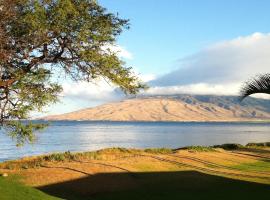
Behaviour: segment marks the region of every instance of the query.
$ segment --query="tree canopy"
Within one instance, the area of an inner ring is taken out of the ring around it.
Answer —
[[[123,61],[118,57],[116,52],[111,51],[108,45],[114,44],[118,35],[125,29],[129,29],[129,24],[128,20],[119,18],[119,16],[108,12],[108,11],[93,0],[0,0],[0,118],[0,126],[10,135],[17,140],[19,145],[25,142],[31,142],[35,139],[33,131],[42,127],[41,125],[25,122],[20,120],[29,118],[29,113],[36,110],[40,111],[43,107],[48,105],[57,101],[58,97],[62,90],[61,86],[57,81],[53,81],[53,76],[67,76],[71,78],[75,81],[94,81],[99,78],[103,78],[107,81],[118,86],[126,93],[136,94],[141,88],[146,87],[132,71],[131,67],[125,67]],[[59,69],[65,73],[59,73]]]

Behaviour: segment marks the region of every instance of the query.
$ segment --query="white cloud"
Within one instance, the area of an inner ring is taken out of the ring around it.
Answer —
[[[224,95],[232,95],[236,94],[239,90],[240,86],[237,84],[222,85],[214,84],[200,83],[195,84],[181,85],[172,86],[156,87],[152,87],[144,93],[147,94],[157,94],[161,95],[172,94],[206,94],[217,95],[215,94]]]
[[[82,82],[65,82],[62,84],[63,90],[61,96],[66,99],[77,99],[81,101],[86,101],[105,102],[119,100],[125,97],[124,93],[117,88],[117,86],[110,84],[103,79],[99,79],[94,83]],[[134,72],[142,81],[146,82],[154,79],[155,75],[151,74],[141,75],[135,72]]]
[[[148,82],[156,79],[156,75],[152,74],[141,74],[143,75],[139,75],[139,76],[143,82]]]
[[[150,91],[168,91],[168,93],[175,91],[191,93],[206,94],[232,94],[237,95],[239,92],[239,88],[243,82],[257,74],[270,72],[270,34],[255,33],[245,37],[240,37],[232,40],[220,42],[210,46],[188,57],[179,60],[179,65],[178,69],[169,73],[150,82],[153,87]]]
[[[116,44],[108,44],[102,47],[102,48],[105,52],[106,50],[116,53],[118,57],[128,59],[130,60],[134,58],[133,57],[132,53],[127,50],[126,49],[126,48]]]
[[[63,90],[62,95],[65,98],[76,99],[88,101],[102,101],[106,100],[107,101],[111,101],[119,99],[123,96],[116,90],[115,91],[115,87],[109,84],[105,81],[100,81],[96,82],[98,83],[78,82],[65,83],[61,86],[63,86]]]

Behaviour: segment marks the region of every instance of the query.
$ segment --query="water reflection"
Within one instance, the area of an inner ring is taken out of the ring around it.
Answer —
[[[126,123],[122,122],[77,122],[65,121],[63,122],[53,122],[44,132],[39,134],[37,143],[33,145],[26,145],[21,148],[17,148],[10,138],[1,133],[0,138],[0,161],[11,159],[15,159],[19,157],[41,154],[52,152],[75,151],[87,151],[110,147],[144,148],[157,147],[165,147],[176,148],[191,145],[210,145],[226,143],[236,143],[245,144],[249,142],[261,142],[270,141],[270,124],[264,123],[255,124],[253,123],[183,123],[161,122],[130,122]]]

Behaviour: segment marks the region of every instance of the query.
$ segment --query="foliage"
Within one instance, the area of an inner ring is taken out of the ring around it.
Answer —
[[[254,78],[249,81],[246,82],[242,88],[241,93],[241,100],[242,100],[246,97],[253,94],[259,93],[263,93],[270,94],[270,74],[262,74],[264,75],[260,75]]]
[[[129,153],[134,149],[130,149],[119,147],[111,147],[113,148],[108,148],[102,149],[97,151],[97,153]]]
[[[264,142],[260,143],[249,143],[245,146],[250,147],[270,147],[270,142]]]
[[[48,155],[47,155],[42,158],[46,161],[63,161],[70,160],[68,161],[76,160],[76,154],[72,154],[71,152],[67,151],[68,152],[60,153],[55,153]]]
[[[33,132],[36,131],[44,129],[47,125],[45,124],[35,124],[31,122],[27,123],[25,123],[18,121],[12,120],[14,121],[9,121],[5,123],[4,128],[5,129],[6,129],[9,136],[11,136],[11,138],[16,139],[17,143],[17,146],[22,146],[26,140],[28,142],[33,142],[35,139]]]
[[[198,152],[209,152],[214,151],[216,150],[211,147],[205,146],[189,146],[181,149],[185,149]]]
[[[229,144],[215,145],[214,144],[213,148],[221,148],[227,150],[235,150],[240,149],[245,147],[240,144],[228,143]]]
[[[158,154],[168,154],[173,153],[173,150],[168,148],[149,148],[151,149],[147,149],[143,150],[147,153]]]
[[[142,88],[147,88],[132,71],[131,67],[125,67],[124,62],[117,57],[117,52],[113,52],[110,47],[114,45],[117,37],[124,29],[129,28],[128,20],[118,18],[118,16],[108,12],[94,0],[0,0],[0,115],[0,127],[9,127],[4,130],[12,129],[10,135],[17,140],[17,144],[21,145],[25,142],[34,142],[33,130],[37,129],[36,125],[30,124],[19,124],[21,119],[27,119],[32,111],[40,111],[46,106],[57,101],[62,89],[57,79],[61,79],[68,77],[75,81],[96,81],[102,78],[111,83],[119,87],[126,93],[136,94]],[[10,123],[10,120],[18,120],[15,122]]]

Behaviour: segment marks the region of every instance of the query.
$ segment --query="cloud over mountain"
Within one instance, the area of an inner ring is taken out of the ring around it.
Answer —
[[[143,93],[148,94],[175,94],[180,93],[222,95],[237,95],[242,84],[248,79],[259,73],[266,73],[270,71],[270,34],[255,33],[251,35],[217,43],[207,47],[197,53],[178,60],[179,66],[176,70],[157,78],[153,75],[148,75],[140,74],[141,78],[145,81],[149,81],[150,89]],[[125,96],[118,90],[108,84],[104,81],[101,81],[96,84],[80,82],[81,83],[67,83],[63,85],[64,90],[63,95],[67,98],[79,98],[88,101],[108,101],[119,100]],[[120,54],[118,55],[127,59],[132,59],[132,54],[119,46],[107,47]]]
[[[178,60],[178,69],[157,78],[154,74],[140,74],[141,79],[149,83],[150,89],[142,93],[151,95],[160,94],[164,95],[169,94],[193,94],[228,95],[238,95],[242,84],[250,78],[260,73],[266,73],[270,72],[270,34],[256,33],[248,36],[240,37],[230,40],[221,42],[211,45],[192,55]],[[64,111],[66,105],[74,105],[74,109],[77,107],[83,107],[102,104],[106,102],[117,101],[125,97],[123,93],[114,86],[109,85],[106,81],[100,81],[97,84],[81,82],[77,83],[63,83],[62,101],[64,104],[58,105],[58,111],[62,105]],[[117,45],[105,47],[118,54],[119,57],[126,59],[133,59],[132,54],[122,47]],[[269,95],[257,95],[257,97],[265,98],[269,98]],[[139,71],[135,69],[135,73],[139,75]]]
[[[187,92],[204,94],[213,94],[217,92],[217,94],[236,94],[241,84],[248,79],[259,73],[266,73],[270,71],[270,34],[255,33],[251,35],[217,43],[207,47],[192,55],[179,60],[179,68],[150,82],[151,88],[149,93],[170,91],[181,92]]]

